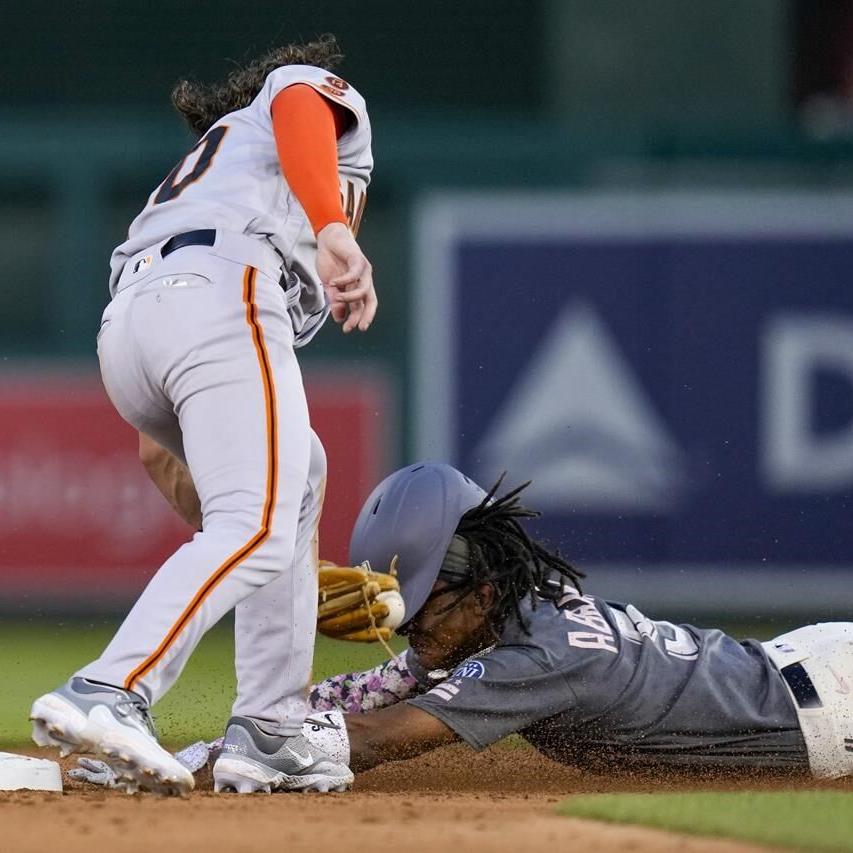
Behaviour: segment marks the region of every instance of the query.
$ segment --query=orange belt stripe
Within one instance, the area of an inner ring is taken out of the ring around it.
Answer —
[[[260,366],[265,399],[268,460],[266,498],[259,531],[243,546],[225,560],[205,582],[179,617],[155,651],[130,673],[124,682],[124,689],[132,690],[135,684],[160,661],[209,595],[228,573],[252,553],[269,537],[277,493],[278,467],[278,430],[276,398],[272,372],[255,301],[255,289],[256,269],[246,266],[243,278],[243,300],[246,307],[246,320],[251,330],[253,342]]]

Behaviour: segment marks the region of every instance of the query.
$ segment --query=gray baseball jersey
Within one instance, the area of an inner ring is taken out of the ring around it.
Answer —
[[[294,64],[271,71],[260,93],[246,108],[229,113],[216,122],[151,195],[145,207],[130,225],[127,240],[114,250],[111,260],[110,294],[115,295],[120,276],[128,260],[141,251],[178,233],[193,229],[217,229],[267,240],[287,262],[287,268],[301,281],[301,298],[290,310],[297,348],[308,341],[327,317],[326,298],[315,267],[316,243],[309,221],[282,173],[274,138],[271,115],[271,103],[282,90],[296,84],[309,85],[332,102],[348,109],[354,119],[338,141],[337,150],[342,200],[351,228],[356,232],[366,201],[366,192],[372,169],[371,130],[364,99],[351,85],[322,68]]]
[[[542,752],[557,760],[598,770],[659,765],[808,769],[808,757],[796,712],[781,675],[757,640],[738,642],[721,631],[649,620],[633,606],[613,603],[568,590],[558,605],[543,600],[535,610],[528,603],[523,610],[529,622],[529,636],[511,620],[494,648],[465,662],[446,680],[409,702],[447,723],[467,744],[480,749],[516,731]],[[428,684],[428,678],[410,654],[410,665],[421,683]]]

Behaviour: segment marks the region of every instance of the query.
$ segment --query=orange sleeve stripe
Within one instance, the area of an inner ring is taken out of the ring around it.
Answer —
[[[270,535],[274,509],[276,501],[279,463],[278,456],[278,431],[276,397],[271,367],[262,330],[257,315],[257,306],[254,300],[256,269],[246,266],[243,278],[243,299],[246,309],[246,321],[250,328],[260,368],[265,401],[268,461],[267,470],[266,495],[260,528],[247,543],[226,559],[205,582],[178,618],[156,650],[129,674],[123,683],[124,689],[133,690],[137,682],[159,663],[177,638],[210,594],[229,572],[255,551]]]
[[[288,184],[304,209],[315,234],[331,222],[346,222],[340,196],[336,140],[346,128],[349,117],[343,107],[337,107],[307,84],[297,84],[280,91],[272,103],[271,111],[273,128],[280,165]]]

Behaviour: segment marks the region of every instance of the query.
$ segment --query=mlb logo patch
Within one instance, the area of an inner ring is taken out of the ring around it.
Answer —
[[[457,668],[453,673],[453,677],[460,678],[471,678],[478,679],[482,678],[485,672],[483,663],[477,660],[472,660],[464,663]]]
[[[136,274],[142,271],[151,265],[153,258],[150,254],[142,258],[141,258],[134,263],[133,270],[133,274]]]

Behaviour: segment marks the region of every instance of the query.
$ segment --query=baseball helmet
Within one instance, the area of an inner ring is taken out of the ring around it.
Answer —
[[[403,630],[425,603],[439,575],[457,526],[465,512],[479,505],[487,496],[485,491],[463,474],[448,464],[429,462],[422,462],[405,467],[386,477],[372,492],[362,507],[352,533],[349,552],[352,566],[368,560],[375,571],[387,571],[395,557],[397,575],[405,608],[403,621],[399,627]]]

